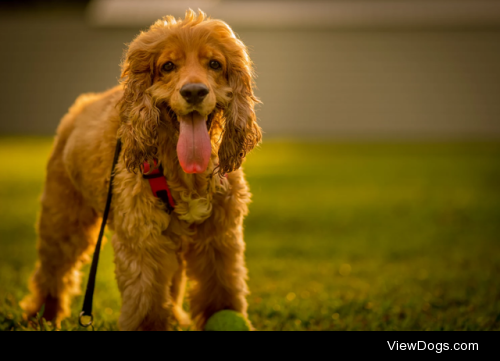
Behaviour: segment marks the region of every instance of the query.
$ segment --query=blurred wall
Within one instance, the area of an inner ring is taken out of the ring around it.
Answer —
[[[500,29],[487,29],[369,30],[341,29],[253,29],[234,26],[235,30],[250,49],[257,71],[257,95],[264,101],[257,114],[267,136],[323,137],[365,139],[458,138],[500,138]],[[87,25],[82,10],[14,11],[3,9],[0,13],[0,133],[52,134],[62,116],[80,93],[102,91],[115,85],[119,76],[119,64],[125,46],[138,32],[139,28],[92,28]]]

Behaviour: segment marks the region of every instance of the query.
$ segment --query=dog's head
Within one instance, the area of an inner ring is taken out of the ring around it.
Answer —
[[[162,145],[158,137],[158,130],[163,122],[171,122],[175,131],[168,135],[177,141],[177,155],[181,166],[186,173],[201,173],[207,169],[212,147],[218,147],[219,166],[218,171],[223,174],[239,168],[247,152],[254,148],[261,141],[261,131],[256,121],[254,106],[257,101],[252,89],[252,64],[244,44],[236,38],[230,27],[222,21],[209,19],[201,12],[197,15],[189,9],[184,20],[177,20],[170,16],[158,21],[147,31],[142,33],[130,44],[123,66],[122,79],[125,93],[119,104],[121,121],[119,136],[122,140],[125,163],[128,169],[135,172],[145,160],[152,163]],[[218,134],[217,141],[212,141],[209,133],[211,127],[217,127]]]

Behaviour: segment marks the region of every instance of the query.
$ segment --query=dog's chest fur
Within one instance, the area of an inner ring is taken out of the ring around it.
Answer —
[[[215,174],[205,175],[206,174],[196,175],[191,175],[185,174],[184,177],[186,181],[184,189],[177,189],[174,195],[177,203],[174,212],[177,217],[189,225],[202,223],[211,216],[213,208],[214,198],[217,195],[222,196],[227,195],[230,187],[228,179]]]
[[[226,207],[226,203],[232,201],[232,195],[231,178],[235,176],[222,177],[208,172],[204,174],[186,174],[182,172],[169,172],[169,166],[165,167],[166,180],[176,204],[174,211],[170,215],[161,200],[153,195],[149,182],[139,173],[133,174],[126,169],[121,161],[117,166],[113,203],[113,223],[115,231],[120,233],[123,238],[135,242],[143,240],[156,238],[161,234],[172,239],[196,234],[197,228],[212,216],[220,216],[221,210]]]

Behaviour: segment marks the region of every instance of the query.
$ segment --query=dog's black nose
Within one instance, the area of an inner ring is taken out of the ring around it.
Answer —
[[[191,83],[185,85],[181,88],[180,92],[184,99],[190,104],[194,105],[200,103],[206,96],[210,92],[207,86],[201,83]]]

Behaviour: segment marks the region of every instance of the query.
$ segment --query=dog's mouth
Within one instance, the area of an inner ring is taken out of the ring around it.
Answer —
[[[180,129],[179,119],[176,113],[167,105],[166,108],[168,116],[173,124],[173,125],[177,130],[181,130]],[[217,105],[217,107],[213,112],[208,115],[206,122],[207,127],[207,131],[209,132],[211,128],[213,120],[215,116],[216,110],[220,108]]]
[[[195,111],[182,116],[177,115],[177,120],[179,124],[179,137],[177,145],[177,153],[180,164],[185,173],[202,173],[206,171],[211,157],[211,141],[209,131],[214,116],[210,115],[206,117]]]

